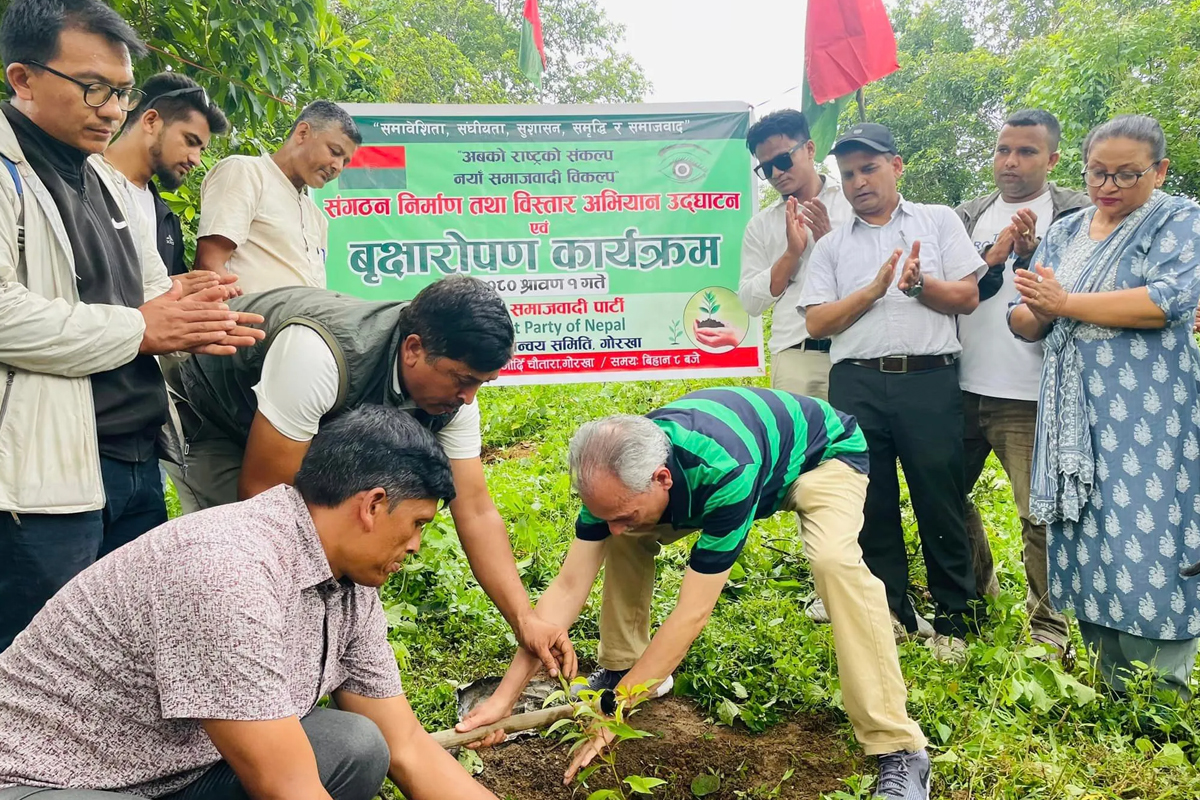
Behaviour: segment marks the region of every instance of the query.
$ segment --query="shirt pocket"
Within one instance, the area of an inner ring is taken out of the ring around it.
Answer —
[[[895,246],[902,248],[903,254],[897,269],[898,275],[910,255],[915,242],[920,242],[920,267],[922,274],[938,279],[947,279],[944,273],[941,249],[941,243],[936,231],[914,227],[903,230]]]

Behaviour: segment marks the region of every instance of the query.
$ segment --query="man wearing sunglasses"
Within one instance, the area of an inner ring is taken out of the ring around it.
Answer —
[[[836,177],[817,173],[814,147],[807,122],[802,113],[791,109],[774,112],[757,121],[747,133],[747,146],[759,162],[754,171],[780,193],[780,199],[751,218],[743,241],[739,298],[748,313],[759,316],[775,305],[770,343],[772,388],[827,400],[830,340],[810,337],[805,324],[804,310],[796,305],[802,287],[805,267],[817,242],[832,229],[850,220],[854,214]],[[816,619],[829,620],[818,610]]]
[[[222,285],[185,297],[181,286],[171,284],[150,237],[137,237],[118,187],[89,163],[89,157],[103,151],[127,112],[137,107],[142,92],[133,87],[131,56],[145,52],[133,29],[100,0],[13,0],[0,21],[0,46],[12,99],[0,105],[0,303],[0,650],[4,650],[52,595],[92,561],[167,520],[155,441],[167,415],[167,395],[154,355],[190,350],[226,355],[261,340],[262,333],[241,326],[262,318],[229,311]]]
[[[128,114],[119,136],[97,160],[115,171],[132,207],[140,212],[139,221],[149,227],[157,243],[157,249],[172,276],[188,276],[181,221],[160,196],[160,190],[172,192],[179,188],[193,169],[198,166],[212,136],[224,133],[228,127],[227,119],[220,109],[210,101],[204,89],[189,77],[176,72],[163,72],[153,76],[140,87],[146,96],[135,111]]]

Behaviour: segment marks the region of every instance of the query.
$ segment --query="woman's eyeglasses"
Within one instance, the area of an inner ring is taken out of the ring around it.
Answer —
[[[1141,172],[1125,170],[1114,173],[1109,173],[1102,169],[1085,170],[1082,174],[1086,185],[1093,188],[1101,188],[1111,179],[1116,187],[1122,189],[1132,188],[1148,173],[1158,167],[1161,162],[1155,162]]]

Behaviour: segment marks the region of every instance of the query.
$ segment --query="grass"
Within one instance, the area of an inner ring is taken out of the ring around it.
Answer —
[[[1027,638],[1020,531],[1006,478],[993,457],[982,476],[975,498],[992,538],[1003,593],[987,607],[985,636],[970,642],[969,661],[960,667],[940,664],[918,643],[901,646],[902,665],[909,687],[909,709],[929,736],[935,763],[935,796],[956,798],[1078,798],[1082,800],[1200,798],[1200,717],[1196,704],[1180,705],[1156,696],[1147,678],[1120,702],[1109,698],[1085,662],[1073,676],[1042,662]],[[757,523],[736,572],[709,623],[677,673],[677,691],[690,696],[717,718],[760,731],[797,712],[834,713],[848,749],[855,746],[842,707],[830,629],[807,621],[802,612],[813,590],[791,514]],[[564,473],[566,443],[579,422],[615,412],[642,413],[710,381],[484,389],[480,397],[490,490],[508,525],[522,577],[535,598],[554,576],[572,538],[577,504]],[[454,686],[504,670],[515,643],[509,629],[473,580],[446,514],[431,525],[419,556],[385,587],[384,596],[410,700],[427,729],[452,725]],[[653,615],[660,622],[673,606],[689,548],[668,547],[660,561]],[[595,658],[600,583],[571,636],[584,659]],[[925,585],[913,518],[906,494],[902,499],[915,585]],[[854,777],[832,800],[870,796]]]
[[[958,800],[1060,798],[1086,800],[1200,798],[1200,708],[1157,697],[1146,676],[1120,701],[1109,698],[1084,658],[1073,676],[1041,661],[1027,639],[1019,526],[1006,479],[994,458],[990,459],[974,496],[990,533],[1003,593],[988,605],[983,638],[971,640],[966,665],[941,665],[919,644],[901,645],[901,663],[909,688],[909,708],[930,739],[935,765],[934,796]],[[780,515],[757,525],[713,617],[677,673],[677,691],[691,697],[717,719],[761,731],[794,713],[834,714],[847,748],[856,748],[842,708],[830,628],[812,624],[802,613],[813,591],[792,515]],[[490,491],[507,523],[522,576],[534,599],[554,577],[571,539],[578,506],[564,473],[566,444],[579,422],[615,412],[642,413],[712,381],[488,388],[480,394]],[[453,725],[455,686],[504,671],[515,644],[511,632],[474,580],[445,512],[427,530],[421,551],[383,590],[394,645],[412,705],[428,730]],[[660,622],[673,606],[689,549],[686,545],[667,548],[661,560],[652,617]],[[583,659],[595,658],[600,583],[571,635]],[[925,585],[913,516],[905,493],[903,514],[916,587]],[[869,798],[869,781],[857,775],[829,800]]]

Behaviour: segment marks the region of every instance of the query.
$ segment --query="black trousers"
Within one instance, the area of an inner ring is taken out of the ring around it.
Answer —
[[[935,628],[938,633],[962,636],[970,629],[970,604],[976,597],[971,550],[965,521],[964,420],[957,364],[926,371],[893,374],[840,361],[830,372],[830,403],[839,410],[855,416],[867,440],[870,463],[870,480],[866,498],[864,526],[859,536],[865,563],[885,585],[889,606],[909,631],[916,631],[916,614],[908,597],[908,561],[902,530],[897,458],[903,468],[918,525],[930,591],[936,607]]]

